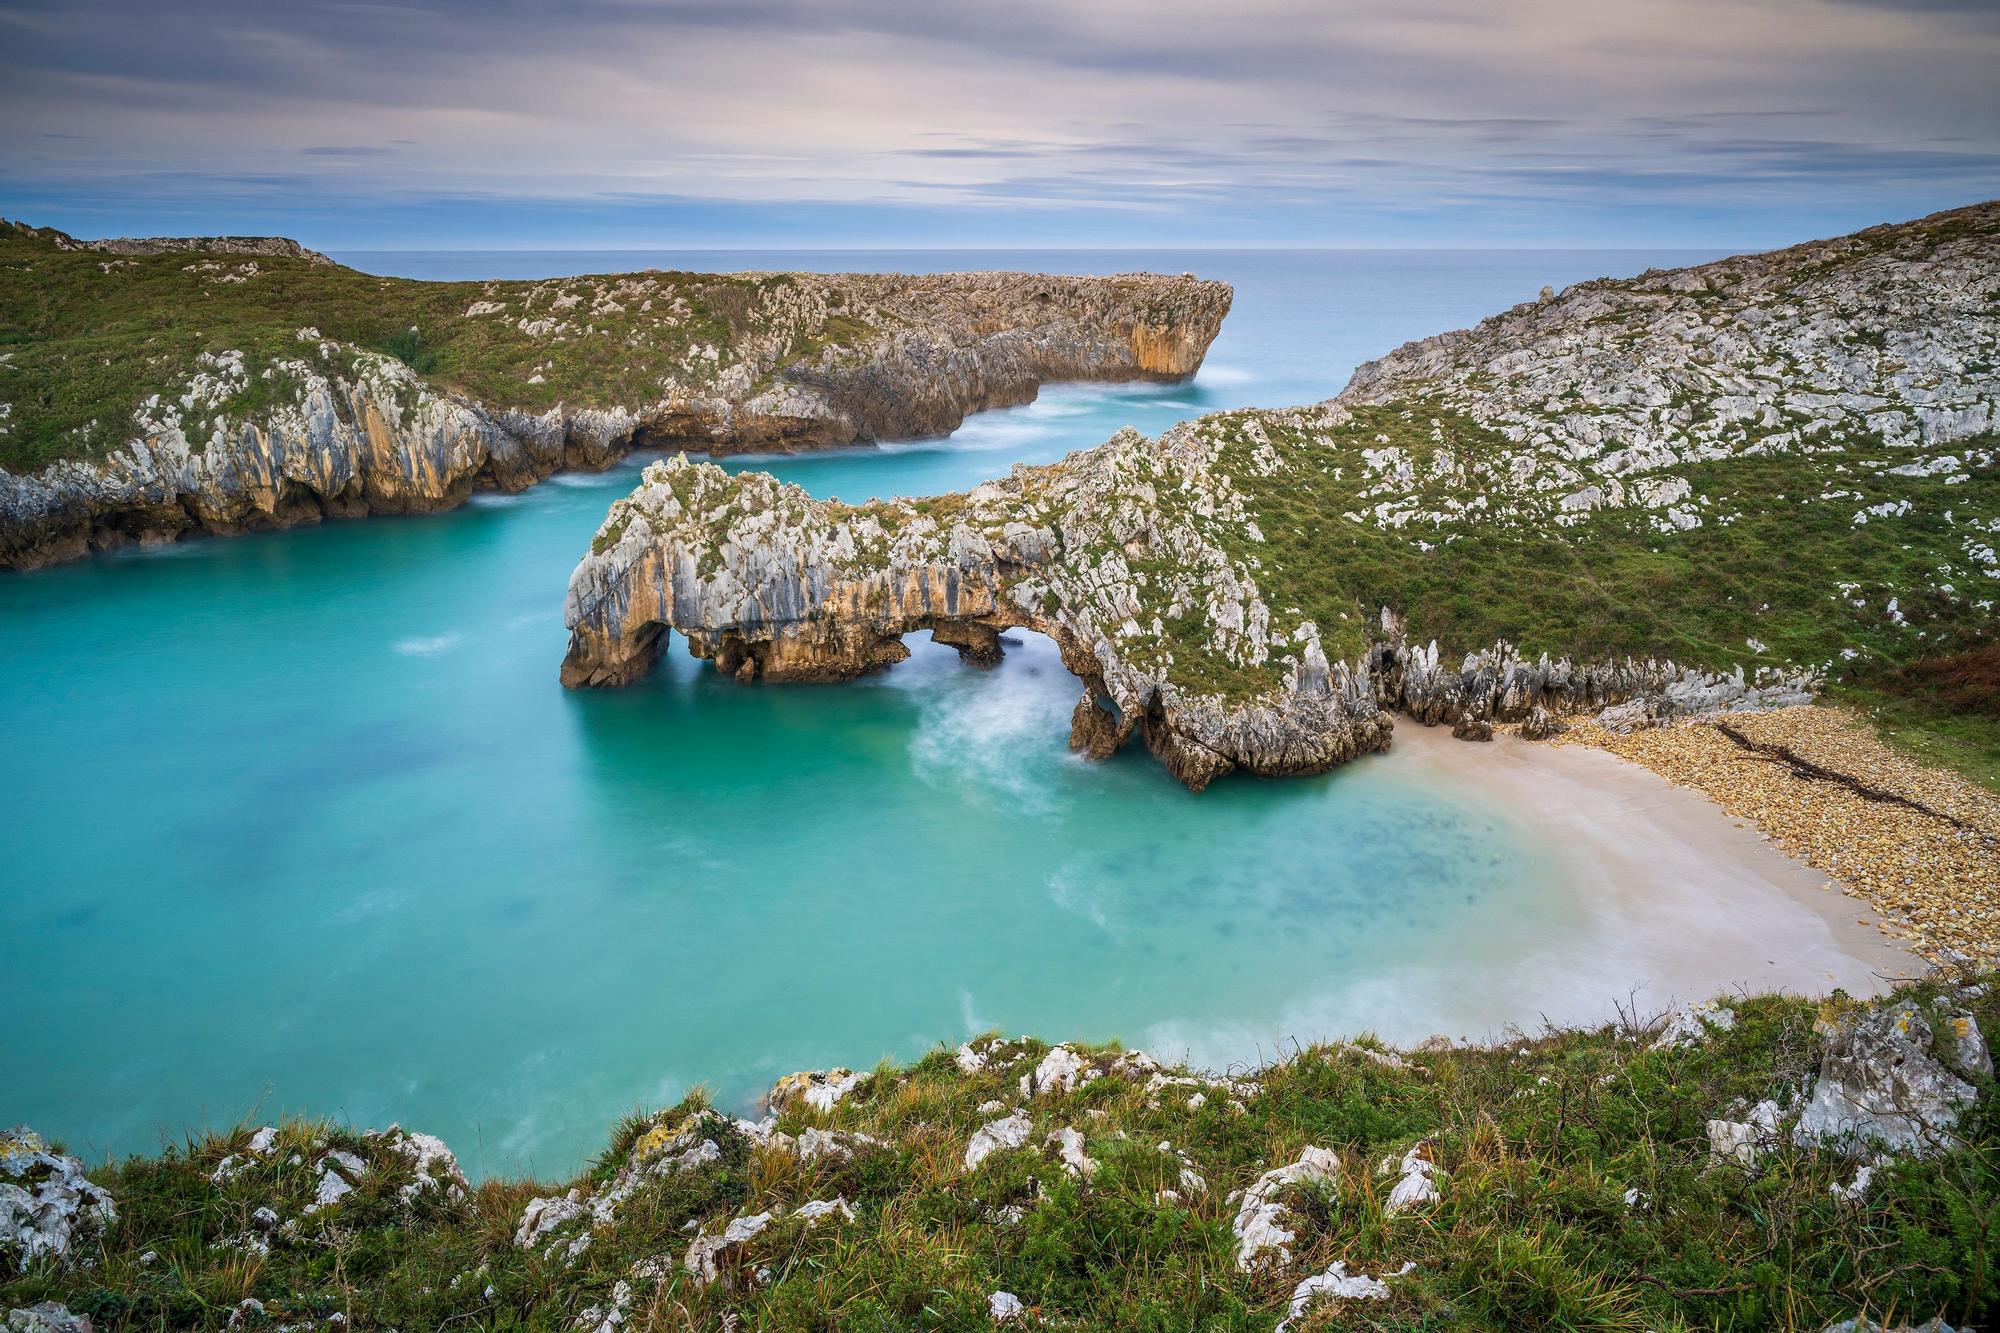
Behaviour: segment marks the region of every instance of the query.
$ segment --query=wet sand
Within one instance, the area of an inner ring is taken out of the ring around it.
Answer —
[[[1553,747],[1502,735],[1489,744],[1457,741],[1443,728],[1426,728],[1399,717],[1392,752],[1383,761],[1445,785],[1465,784],[1515,810],[1524,826],[1539,831],[1576,877],[1580,930],[1595,946],[1579,953],[1573,940],[1544,962],[1558,992],[1589,988],[1609,995],[1642,984],[1647,995],[1679,998],[1744,989],[1820,994],[1837,986],[1854,994],[1873,994],[1927,969],[1922,959],[1880,933],[1867,906],[1828,886],[1828,880],[1707,800],[1629,761],[1586,747]]]
[[[1513,920],[1478,917],[1455,929],[1446,922],[1419,949],[1373,957],[1363,973],[1332,964],[1316,986],[1290,1000],[1268,1024],[1248,1025],[1165,1018],[1139,1035],[1154,1054],[1216,1069],[1261,1064],[1302,1044],[1370,1033],[1404,1046],[1440,1033],[1459,1041],[1490,1042],[1548,1026],[1593,1027],[1631,1015],[1650,1020],[1680,1002],[1738,993],[1878,994],[1929,969],[1924,960],[1876,930],[1873,911],[1718,807],[1637,764],[1582,746],[1555,747],[1502,736],[1489,743],[1469,743],[1399,716],[1391,752],[1356,762],[1353,777],[1372,772],[1448,793],[1498,812],[1541,844],[1557,880],[1554,906],[1540,895]]]

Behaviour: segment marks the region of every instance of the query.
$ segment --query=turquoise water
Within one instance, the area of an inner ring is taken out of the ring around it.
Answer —
[[[1283,784],[1233,779],[1191,798],[1140,751],[1088,767],[1064,748],[1075,684],[1034,635],[988,673],[927,642],[896,670],[851,687],[736,687],[674,651],[654,680],[622,693],[566,693],[557,686],[564,581],[606,508],[645,459],[597,476],[563,476],[519,496],[481,496],[459,511],[116,554],[0,582],[0,724],[10,811],[0,842],[0,906],[7,922],[0,978],[0,1125],[25,1121],[89,1154],[146,1150],[186,1129],[299,1110],[439,1132],[476,1172],[567,1172],[600,1146],[615,1115],[705,1085],[736,1106],[791,1069],[909,1056],[987,1028],[1130,1042],[1216,1064],[1257,1060],[1291,1039],[1431,1017],[1352,998],[1393,985],[1393,958],[1524,955],[1572,912],[1577,893],[1506,813],[1472,791],[1420,786],[1386,761]],[[1527,252],[1496,254],[350,256],[359,266],[423,276],[543,274],[653,264],[709,267],[1191,269],[1238,283],[1237,305],[1204,373],[1188,386],[1056,387],[1034,405],[975,418],[949,440],[804,458],[739,460],[846,499],[953,488],[1095,443],[1128,422],[1151,432],[1199,410],[1330,396],[1357,361],[1560,283],[1698,255]]]

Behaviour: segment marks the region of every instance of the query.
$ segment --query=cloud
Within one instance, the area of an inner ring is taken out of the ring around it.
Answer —
[[[299,211],[324,210],[333,229],[486,199],[518,218],[652,201],[665,240],[736,208],[871,210],[888,236],[923,218],[941,244],[958,238],[937,216],[974,218],[1071,219],[1076,236],[1103,239],[1143,214],[1165,238],[1363,240],[1409,228],[1354,225],[1371,217],[1452,220],[1469,242],[1486,234],[1474,210],[1542,220],[1546,239],[1572,239],[1576,219],[1666,205],[1754,229],[1837,202],[1865,216],[1909,213],[1990,193],[2000,141],[2000,6],[1880,0],[1643,0],[1587,8],[1562,0],[1414,0],[1402,5],[1255,0],[1224,7],[1190,0],[1020,0],[1009,6],[867,0],[584,0],[558,8],[514,2],[250,4],[240,0],[0,0],[0,86],[12,132],[0,149],[0,179],[13,195],[82,210],[126,207],[125,231],[182,209],[241,207],[228,192],[296,188]]]

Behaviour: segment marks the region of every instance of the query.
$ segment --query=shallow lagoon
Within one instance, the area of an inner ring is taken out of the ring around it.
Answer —
[[[602,475],[561,477],[520,496],[482,496],[458,512],[124,553],[0,582],[0,723],[10,795],[0,892],[7,918],[0,1123],[27,1121],[88,1153],[142,1151],[188,1127],[301,1110],[441,1133],[475,1171],[564,1173],[601,1145],[615,1115],[704,1085],[739,1105],[788,1069],[907,1056],[985,1028],[1133,1042],[1212,1063],[1259,1060],[1295,1039],[1429,1018],[1386,990],[1394,960],[1522,957],[1576,918],[1580,887],[1514,807],[1386,761],[1292,783],[1231,780],[1190,798],[1139,751],[1087,767],[1063,745],[1076,685],[1034,635],[990,673],[926,643],[896,670],[849,688],[736,687],[674,651],[656,678],[625,693],[567,694],[556,685],[563,583],[609,503],[634,482],[640,458]],[[1238,283],[1237,306],[1202,375],[1186,386],[1059,386],[1030,406],[976,417],[949,440],[729,465],[768,467],[824,496],[938,492],[1094,444],[1125,423],[1153,432],[1197,411],[1328,397],[1358,360],[1569,281],[1707,256],[1609,253],[1261,254],[345,256],[362,267],[427,276],[510,275],[634,267],[1191,269]]]

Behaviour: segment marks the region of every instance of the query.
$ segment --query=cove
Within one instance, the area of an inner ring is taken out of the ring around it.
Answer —
[[[1075,687],[1046,642],[1029,635],[990,673],[920,641],[910,662],[850,687],[739,687],[672,650],[655,677],[631,691],[572,693],[556,684],[563,582],[611,500],[634,484],[640,456],[599,475],[563,475],[518,496],[482,495],[460,511],[122,553],[0,581],[0,716],[11,805],[0,856],[5,943],[4,1123],[26,1120],[88,1155],[151,1149],[186,1128],[298,1111],[442,1134],[476,1173],[566,1173],[601,1146],[613,1116],[705,1085],[736,1107],[788,1070],[911,1055],[984,1029],[1132,1042],[1218,1064],[1272,1057],[1290,1041],[1405,1023],[1532,1021],[1532,1013],[1447,1005],[1451,969],[1540,956],[1576,935],[1594,889],[1519,805],[1425,767],[1383,761],[1297,782],[1228,781],[1191,798],[1140,751],[1086,767],[1063,744]],[[936,492],[1211,409],[1328,397],[1357,361],[1556,285],[1705,255],[1528,252],[1512,254],[341,256],[425,277],[633,267],[1190,269],[1237,283],[1237,305],[1202,374],[1185,386],[1057,386],[1026,407],[976,417],[950,439],[814,456],[730,459],[844,498]],[[1410,990],[1409,959],[1447,979]]]

